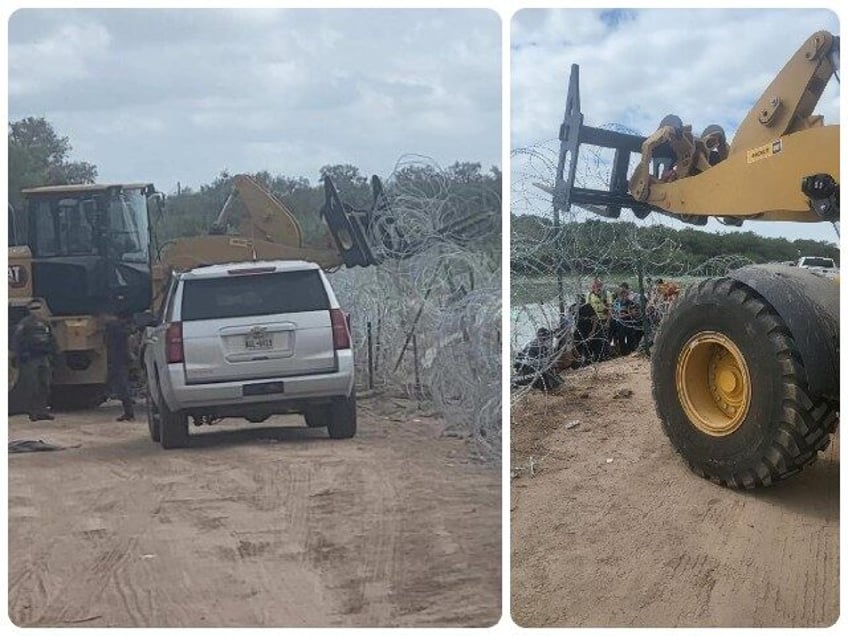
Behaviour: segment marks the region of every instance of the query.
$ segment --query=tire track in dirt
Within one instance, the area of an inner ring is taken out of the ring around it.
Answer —
[[[396,494],[382,476],[359,463],[345,465],[336,462],[335,471],[327,470],[328,466],[320,464],[307,499],[308,505],[306,516],[311,531],[306,546],[309,562],[339,599],[339,624],[372,626],[393,624],[393,608],[390,600],[391,582],[389,563],[392,559],[398,531],[394,509]],[[332,521],[340,516],[348,521],[340,526]]]
[[[838,441],[799,477],[771,489],[747,493],[720,488],[693,475],[670,447],[655,416],[650,393],[647,361],[633,357],[601,364],[596,375],[587,370],[568,375],[564,390],[550,395],[533,394],[513,409],[512,440],[513,479],[511,496],[513,585],[511,614],[521,626],[819,626],[831,624],[838,615]],[[531,456],[535,458],[536,477],[530,478],[526,469]],[[625,387],[634,391],[628,400],[614,397]],[[581,424],[566,430],[563,424],[577,420]]]
[[[42,618],[40,622],[44,624],[63,624],[72,623],[84,617],[79,615],[81,610],[100,615],[101,608],[109,604],[103,596],[109,596],[114,587],[115,575],[116,571],[123,566],[137,542],[133,537],[114,542],[107,538],[91,561],[88,571],[68,581],[52,595],[47,604]],[[136,616],[132,608],[122,604],[130,617],[129,625],[137,625]]]
[[[357,538],[361,552],[361,561],[354,583],[359,604],[366,609],[360,620],[352,621],[352,624],[383,625],[393,624],[395,620],[395,609],[391,599],[393,576],[392,564],[394,560],[400,529],[397,519],[397,493],[392,485],[383,480],[379,473],[367,472],[362,475],[363,487],[371,494],[370,509],[363,518],[366,523]]]
[[[146,426],[119,426],[111,422],[117,409],[61,416],[47,435],[21,418],[10,418],[10,437],[24,438],[38,434],[63,445],[81,443],[81,448],[10,459],[10,615],[18,624],[108,626],[202,626],[486,625],[498,619],[499,607],[499,546],[499,471],[451,460],[469,452],[463,442],[432,435],[441,423],[418,415],[399,422],[375,415],[364,400],[360,408],[360,432],[354,440],[329,440],[323,430],[267,426],[250,433],[239,423],[194,431],[189,449],[164,452],[147,440]],[[408,570],[419,569],[426,585],[409,585]],[[485,512],[483,524],[466,518],[473,505]]]
[[[25,568],[22,573],[12,578],[10,573],[9,596],[9,616],[17,626],[33,625],[39,623],[43,618],[43,609],[50,597],[45,585],[44,566],[42,561],[37,560]]]

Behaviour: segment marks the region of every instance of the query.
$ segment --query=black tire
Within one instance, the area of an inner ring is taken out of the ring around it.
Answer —
[[[10,351],[10,356],[8,360],[9,383],[8,402],[7,414],[10,416],[20,414],[26,412],[26,406],[27,392],[21,379],[21,375],[18,369],[16,361]]]
[[[306,425],[311,428],[317,428],[328,427],[328,424],[332,416],[329,408],[325,407],[312,407],[306,409],[303,414]]]
[[[158,402],[160,428],[160,443],[163,449],[170,449],[183,448],[187,446],[189,441],[188,422],[188,417],[180,411],[172,412],[163,399]]]
[[[792,334],[776,311],[750,287],[729,278],[708,279],[689,288],[675,304],[659,329],[651,355],[654,402],[666,435],[696,474],[725,486],[747,489],[770,485],[793,475],[817,459],[818,452],[825,449],[836,426],[838,406],[810,395],[806,383],[806,372]],[[738,348],[749,371],[751,391],[748,410],[736,429],[722,436],[711,435],[697,427],[688,417],[678,394],[676,377],[678,362],[693,336],[713,332],[726,337]]]
[[[105,401],[107,393],[106,385],[100,384],[84,384],[82,385],[52,385],[51,390],[51,405],[55,411],[74,411],[95,409]]]
[[[337,439],[344,439],[351,438],[355,435],[357,427],[356,402],[356,397],[355,392],[346,398],[341,398],[334,400],[329,409],[327,425],[330,438]]]
[[[160,442],[160,417],[158,409],[149,393],[145,393],[145,401],[147,420],[150,437],[153,442]]]

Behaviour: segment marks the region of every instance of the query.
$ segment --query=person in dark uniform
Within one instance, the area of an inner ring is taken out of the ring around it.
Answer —
[[[606,340],[607,334],[603,324],[599,319],[594,308],[578,293],[575,303],[570,308],[575,317],[574,324],[573,342],[580,359],[579,365],[585,365],[602,361],[606,357],[607,345]]]
[[[132,324],[130,314],[122,313],[115,320],[108,323],[106,327],[109,376],[109,383],[112,394],[121,401],[123,409],[122,415],[118,417],[116,421],[131,421],[135,420],[134,409],[134,403],[130,389],[130,378],[129,369],[130,365],[129,338]]]
[[[13,333],[11,345],[16,358],[20,374],[19,381],[24,390],[24,410],[28,413],[30,421],[53,420],[54,416],[47,411],[50,397],[53,358],[57,352],[55,337],[47,321],[40,316],[44,304],[39,300],[33,300],[27,306],[28,314],[18,324]]]

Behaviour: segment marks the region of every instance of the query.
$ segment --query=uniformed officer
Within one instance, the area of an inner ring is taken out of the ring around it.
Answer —
[[[130,362],[129,345],[129,337],[131,329],[131,316],[123,313],[118,315],[117,319],[107,324],[107,342],[109,366],[109,377],[110,385],[113,395],[121,401],[123,408],[123,414],[116,419],[120,421],[131,421],[135,420],[134,411],[134,402],[131,395],[129,373]]]
[[[19,381],[23,388],[25,409],[31,421],[50,420],[55,419],[48,411],[52,372],[52,363],[57,351],[55,337],[49,324],[41,315],[44,307],[40,300],[33,300],[27,305],[28,315],[20,321],[13,332],[12,341],[12,349],[17,359],[20,375]]]

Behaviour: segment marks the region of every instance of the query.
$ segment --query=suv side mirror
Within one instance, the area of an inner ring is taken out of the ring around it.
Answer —
[[[146,311],[135,313],[133,316],[133,323],[139,328],[144,328],[156,326],[158,321],[152,311],[146,310]]]

